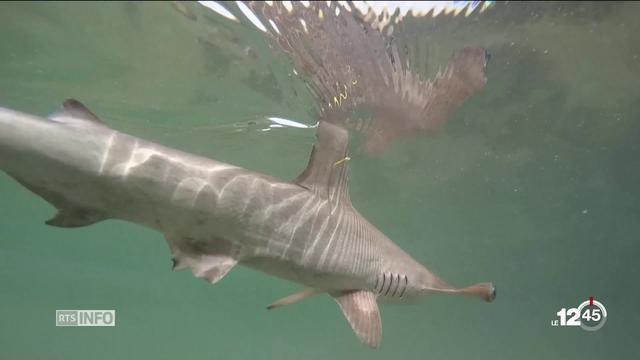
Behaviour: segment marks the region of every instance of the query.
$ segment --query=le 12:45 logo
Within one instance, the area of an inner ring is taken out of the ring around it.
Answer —
[[[560,326],[579,326],[583,329],[589,331],[595,331],[601,328],[605,324],[607,317],[607,311],[603,304],[598,301],[595,301],[592,296],[587,300],[582,303],[576,308],[562,308],[557,313],[558,319],[551,321],[551,325],[555,327]]]

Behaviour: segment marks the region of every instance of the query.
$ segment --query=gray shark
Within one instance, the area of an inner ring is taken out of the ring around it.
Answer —
[[[0,169],[57,208],[57,214],[45,223],[52,226],[67,228],[87,226],[108,219],[120,219],[155,229],[164,235],[169,246],[174,270],[190,268],[195,276],[213,283],[220,281],[234,266],[240,264],[305,286],[304,290],[274,302],[268,308],[292,304],[312,295],[326,293],[336,300],[352,328],[361,341],[372,347],[378,347],[381,337],[381,322],[377,301],[409,302],[431,293],[465,294],[492,301],[496,293],[492,283],[482,283],[463,288],[452,287],[411,257],[359,214],[351,203],[347,186],[348,132],[336,124],[321,121],[307,168],[292,182],[283,181],[232,165],[183,152],[113,130],[77,100],[66,100],[61,111],[44,118],[0,107]]]

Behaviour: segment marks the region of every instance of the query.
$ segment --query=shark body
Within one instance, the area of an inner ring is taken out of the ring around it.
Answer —
[[[381,336],[381,324],[377,301],[404,302],[435,292],[468,294],[491,302],[495,296],[495,288],[489,282],[458,289],[447,284],[406,253],[359,214],[350,203],[347,184],[347,155],[348,133],[340,126],[321,121],[318,129],[318,138],[306,169],[294,182],[287,182],[218,161],[186,153],[119,132],[109,127],[77,100],[66,100],[62,110],[46,119],[0,107],[0,169],[57,208],[58,213],[46,224],[59,227],[80,227],[108,219],[121,219],[156,229],[166,237],[175,270],[190,268],[196,276],[215,284],[238,263],[302,285],[307,289],[277,301],[268,308],[291,304],[314,294],[326,293],[335,298],[356,334],[367,346],[378,347]]]

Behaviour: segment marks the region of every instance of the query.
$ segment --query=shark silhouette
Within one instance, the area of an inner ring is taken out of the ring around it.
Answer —
[[[219,282],[234,266],[239,264],[306,286],[304,290],[274,302],[268,308],[291,304],[313,295],[327,293],[336,300],[352,328],[361,341],[372,347],[379,346],[382,330],[377,301],[408,302],[431,293],[465,294],[492,302],[496,293],[492,283],[482,283],[463,288],[452,287],[411,257],[359,214],[351,203],[347,184],[348,132],[338,125],[322,120],[317,129],[317,140],[306,168],[293,182],[283,181],[238,167],[176,150],[119,132],[111,128],[77,100],[67,100],[60,111],[46,119],[0,107],[0,169],[57,208],[57,214],[45,224],[65,228],[82,227],[108,219],[120,219],[155,229],[163,234],[169,246],[174,270],[190,268],[194,275],[211,283]]]
[[[317,138],[307,167],[292,183],[231,165],[175,150],[113,130],[78,100],[65,100],[62,110],[44,118],[0,107],[0,169],[57,208],[57,214],[45,223],[52,226],[67,228],[87,226],[108,219],[120,219],[152,228],[163,234],[169,246],[174,271],[190,268],[194,275],[215,284],[239,264],[306,286],[303,290],[272,303],[268,309],[292,304],[314,295],[326,293],[335,299],[358,338],[371,347],[379,346],[382,330],[378,302],[412,302],[430,293],[464,294],[492,301],[497,293],[492,283],[481,283],[462,288],[452,287],[420,264],[361,216],[351,204],[347,182],[349,128],[366,134],[364,149],[370,153],[381,153],[394,139],[432,131],[442,124],[453,110],[484,85],[488,54],[481,48],[466,47],[453,55],[447,67],[430,80],[422,79],[400,47],[401,37],[394,36],[394,14],[351,10],[353,3],[321,2],[237,2],[240,9],[261,31],[268,32],[262,22],[270,24],[269,37],[288,56],[315,98],[318,118]],[[238,20],[218,2],[201,2],[227,18]],[[474,1],[458,6],[456,13],[475,10]],[[363,111],[371,115],[364,121],[358,117]],[[181,3],[178,10],[190,9]],[[197,20],[195,12],[187,18]]]

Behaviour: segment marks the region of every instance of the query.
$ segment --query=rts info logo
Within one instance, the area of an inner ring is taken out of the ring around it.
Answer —
[[[605,324],[607,317],[607,312],[603,304],[598,301],[595,301],[591,295],[588,300],[583,302],[576,308],[563,308],[557,312],[558,319],[551,321],[551,325],[555,327],[574,326],[574,327],[579,326],[583,329],[589,331],[595,331],[601,328]]]
[[[56,310],[56,326],[60,327],[75,326],[91,326],[95,327],[100,326],[115,326],[115,310]]]

